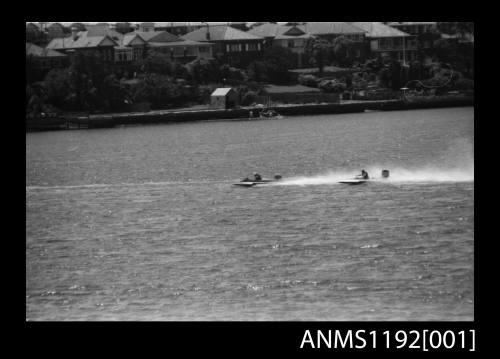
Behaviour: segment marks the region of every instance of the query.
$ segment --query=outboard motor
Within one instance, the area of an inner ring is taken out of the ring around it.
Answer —
[[[389,170],[382,170],[382,178],[389,178]]]

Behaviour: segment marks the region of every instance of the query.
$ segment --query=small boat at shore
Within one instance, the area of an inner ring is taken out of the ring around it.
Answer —
[[[279,119],[284,117],[278,113],[274,110],[270,109],[267,109],[260,112],[260,118],[270,118]]]

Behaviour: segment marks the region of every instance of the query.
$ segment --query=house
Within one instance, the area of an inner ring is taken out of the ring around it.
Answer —
[[[228,25],[208,25],[181,37],[187,40],[201,42],[214,43],[214,57],[220,58],[225,62],[232,66],[246,67],[252,61],[260,59],[262,55],[264,40],[263,38],[234,28]]]
[[[109,62],[114,62],[115,58],[114,53],[114,48],[120,45],[120,39],[115,40],[106,34],[100,33],[100,31],[88,31],[78,32],[74,28],[70,36],[52,39],[46,48],[59,51],[69,55],[71,55],[77,52],[82,52],[86,53],[96,51],[100,54],[103,60]]]
[[[139,33],[135,32],[130,32],[125,34],[124,34],[121,42],[121,46],[129,49],[126,58],[131,60],[129,61],[134,61],[142,59],[146,57],[147,53],[147,42]],[[115,55],[115,61],[122,61],[118,56],[118,60]],[[129,53],[131,49],[131,54]]]
[[[312,39],[314,36],[305,32],[304,30],[294,25],[281,25],[274,23],[265,23],[249,30],[248,32],[256,36],[264,38],[264,46],[278,46],[288,48],[296,55],[295,62],[295,67],[300,68],[303,66],[304,61],[303,60],[305,52],[306,54],[308,41]]]
[[[60,52],[54,50],[41,47],[36,45],[32,43],[26,43],[26,56],[29,57],[34,69],[42,73],[47,71],[53,68],[60,68],[65,67],[68,63],[68,56]]]
[[[356,43],[364,43],[365,31],[357,27],[345,22],[307,22],[303,24],[297,26],[302,29],[303,31],[316,37],[331,41],[340,36],[343,36]]]
[[[427,33],[431,33],[437,31],[437,22],[390,22],[386,25],[407,33],[411,35],[418,35]]]
[[[172,34],[179,36],[181,36],[198,29],[204,27],[208,25],[206,22],[156,22],[155,25],[155,31],[167,31]],[[212,22],[209,24],[210,26],[221,25],[228,25],[240,30],[247,31],[246,22]]]
[[[238,94],[231,88],[217,88],[211,95],[210,103],[210,107],[214,109],[225,109],[234,108],[238,103]]]
[[[365,32],[364,30],[345,22],[307,22],[297,26],[305,32],[314,36],[314,37],[326,40],[330,42],[339,37],[342,36],[353,42],[348,50],[346,55],[360,61],[366,59],[370,53],[369,48],[366,43]]]
[[[213,43],[193,41],[184,39],[165,31],[141,32],[137,31],[126,35],[127,36],[139,35],[145,42],[145,46],[149,49],[167,54],[169,54],[172,60],[174,60],[185,63],[200,58],[212,58],[212,51]]]
[[[387,24],[387,25],[411,35],[416,37],[418,40],[421,48],[428,49],[432,47],[435,39],[432,35],[438,36],[437,22],[391,22]]]
[[[51,24],[47,27],[47,31],[49,39],[60,38],[64,36],[64,26],[61,24],[56,22]]]
[[[94,25],[87,25],[87,30],[86,37],[99,37],[106,36],[111,39],[117,44],[113,50],[113,60],[115,63],[124,64],[140,59],[144,58],[146,54],[146,48],[147,44],[145,40],[137,34],[133,33],[122,34],[114,29],[111,29],[108,24],[98,24]],[[75,29],[71,30],[75,32]]]
[[[370,51],[372,55],[383,56],[389,56],[392,58],[406,62],[408,60],[413,61],[417,56],[417,47],[415,37],[380,22],[351,22],[350,24],[363,30],[370,47]]]

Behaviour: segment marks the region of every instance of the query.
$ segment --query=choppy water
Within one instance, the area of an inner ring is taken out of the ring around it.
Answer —
[[[28,320],[473,320],[474,316],[474,213],[473,108],[446,109],[298,117],[252,122],[213,122],[26,134],[26,316]],[[285,178],[281,184],[250,188],[232,187],[232,183],[257,171],[266,177],[279,173]],[[363,167],[373,176],[380,176],[380,169],[391,169],[391,179],[357,186],[340,185],[337,181],[355,175]]]

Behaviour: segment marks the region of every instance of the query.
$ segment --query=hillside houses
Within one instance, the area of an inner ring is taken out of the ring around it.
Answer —
[[[79,52],[97,51],[105,61],[123,64],[129,62],[145,58],[149,49],[169,54],[172,60],[177,60],[181,62],[186,62],[191,61],[197,58],[211,58],[212,54],[212,44],[205,42],[199,42],[187,40],[171,34],[165,31],[136,31],[124,34],[112,29],[105,25],[88,25],[86,31],[79,31],[75,28],[72,29],[71,36],[53,39],[47,46],[48,49],[56,50],[69,55]]]
[[[382,56],[386,55],[404,62],[416,59],[416,49],[417,51],[416,41],[414,37],[404,32],[391,27],[380,22],[352,22],[350,24],[365,31],[365,36],[370,45],[369,49],[372,55]]]
[[[231,66],[245,68],[253,61],[262,59],[265,49],[270,46],[277,46],[289,49],[294,55],[294,67],[299,68],[310,66],[308,59],[310,55],[308,46],[313,39],[323,39],[331,42],[341,36],[350,40],[345,56],[360,62],[375,56],[389,56],[397,60],[406,62],[417,59],[417,49],[430,47],[432,40],[417,47],[417,37],[422,34],[436,32],[436,22],[320,22],[282,23],[257,23],[247,31],[247,23],[162,22],[94,24],[78,23],[26,23],[26,42],[69,55],[79,52],[98,51],[104,60],[112,63],[125,64],[145,58],[149,51],[157,51],[169,55],[171,59],[184,63],[201,58],[217,58]]]
[[[280,25],[273,23],[267,23],[255,27],[248,31],[250,33],[256,36],[264,38],[264,46],[278,46],[288,48],[296,55],[295,62],[296,67],[301,68],[304,62],[303,59],[307,49],[308,41],[312,39],[314,36],[297,26],[291,25],[292,26]]]
[[[192,41],[210,43],[214,43],[214,57],[218,58],[232,66],[241,67],[245,67],[253,61],[261,59],[263,51],[264,38],[239,30],[228,25],[220,25],[210,26],[207,24],[206,26],[182,36],[182,38]]]

